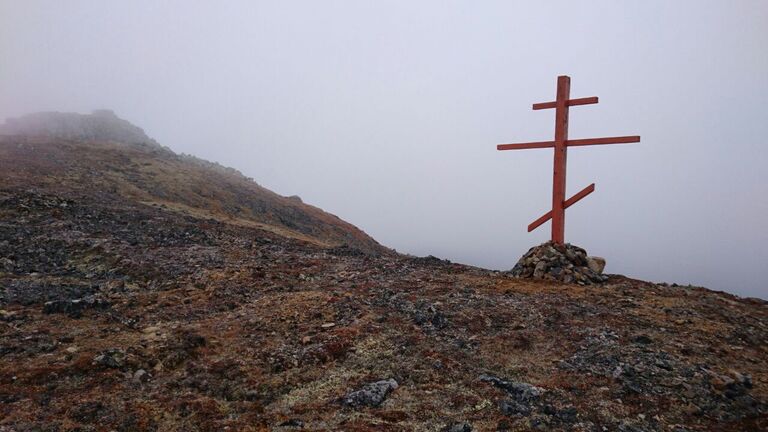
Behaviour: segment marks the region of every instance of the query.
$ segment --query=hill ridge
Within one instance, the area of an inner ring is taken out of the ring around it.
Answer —
[[[152,140],[139,128],[117,117],[110,111],[100,111],[90,115],[67,113],[37,113],[10,120],[0,127],[0,156],[5,163],[0,178],[5,186],[42,185],[62,193],[94,190],[111,191],[115,196],[149,204],[165,205],[175,210],[223,220],[257,224],[272,231],[330,246],[347,245],[369,253],[388,253],[387,249],[353,225],[321,209],[290,197],[284,197],[266,188],[234,169],[187,154],[178,154]]]

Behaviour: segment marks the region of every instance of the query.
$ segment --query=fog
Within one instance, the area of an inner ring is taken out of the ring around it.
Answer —
[[[648,280],[700,285],[741,295],[768,298],[768,181],[764,172],[768,159],[768,1],[547,2],[347,1],[203,2],[1,1],[0,9],[0,119],[43,110],[86,112],[106,107],[139,126],[163,145],[233,167],[282,195],[296,195],[356,225],[387,246],[415,255],[433,255],[491,269],[509,269],[528,248],[549,239],[549,223],[528,234],[525,227],[551,207],[552,149],[497,152],[498,143],[552,140],[554,110],[531,111],[531,103],[554,100],[557,75],[571,76],[571,97],[599,96],[600,104],[570,108],[570,139],[641,134],[641,143],[571,148],[568,159],[568,196],[595,181],[597,191],[566,211],[566,240],[608,260],[607,271]]]

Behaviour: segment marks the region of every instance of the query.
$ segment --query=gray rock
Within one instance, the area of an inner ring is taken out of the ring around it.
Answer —
[[[122,368],[125,364],[125,359],[126,355],[122,350],[116,349],[109,349],[98,354],[94,357],[93,362],[96,365],[104,366],[104,367],[116,369]]]
[[[10,322],[16,320],[21,319],[21,316],[19,315],[15,312],[8,311],[1,309],[0,310],[0,321]]]
[[[506,392],[509,398],[499,402],[499,408],[502,413],[509,416],[520,416],[525,417],[530,416],[539,405],[543,390],[528,383],[510,381],[489,375],[481,375],[479,380],[490,383]]]
[[[637,343],[635,344],[647,345],[652,343],[653,341],[650,337],[644,334],[640,334],[638,335],[637,335],[632,338],[632,342]]]
[[[380,405],[392,391],[398,387],[397,381],[393,379],[388,379],[366,384],[359,390],[351,392],[344,396],[342,402],[346,405],[355,408],[359,408],[365,406],[376,407]]]
[[[7,271],[12,271],[15,265],[14,261],[4,257],[3,257],[1,258],[0,259],[0,268],[1,268]]]
[[[102,310],[110,307],[110,303],[95,296],[87,296],[83,298],[70,300],[58,300],[45,302],[43,308],[43,313],[47,314],[60,313],[64,313],[70,316],[70,317],[79,318],[86,309],[98,309]]]
[[[499,408],[502,413],[508,416],[521,416],[526,417],[530,415],[533,409],[529,404],[521,403],[514,400],[503,400],[499,402]]]
[[[463,422],[454,423],[447,426],[442,429],[441,432],[472,432],[473,428],[469,423]]]
[[[595,256],[591,256],[587,258],[587,264],[590,270],[598,274],[602,274],[606,264],[606,260],[604,258]]]
[[[279,426],[284,427],[304,428],[304,424],[301,420],[297,419],[289,419],[279,424]]]
[[[479,379],[485,382],[489,382],[495,386],[504,390],[517,400],[527,402],[535,400],[539,398],[543,392],[541,388],[532,385],[527,383],[509,381],[490,375],[481,375]]]
[[[138,369],[133,375],[132,379],[136,382],[142,383],[148,381],[150,377],[148,373],[143,369]]]

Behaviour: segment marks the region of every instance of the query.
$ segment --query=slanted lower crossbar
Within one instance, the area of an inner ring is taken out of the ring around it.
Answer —
[[[574,204],[591,193],[595,190],[595,184],[593,183],[574,195],[563,203],[563,209],[567,209]],[[552,210],[543,215],[535,221],[528,225],[528,232],[532,231],[538,227],[552,218]]]

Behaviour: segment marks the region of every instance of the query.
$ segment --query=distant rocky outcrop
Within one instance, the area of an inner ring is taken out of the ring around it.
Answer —
[[[98,201],[103,203],[109,200],[157,206],[199,218],[257,227],[285,236],[299,239],[331,248],[345,246],[355,251],[376,254],[390,252],[358,228],[323,210],[305,203],[297,196],[285,197],[268,190],[237,170],[185,154],[178,154],[160,145],[140,128],[106,110],[98,110],[90,114],[51,112],[34,113],[6,121],[0,128],[0,183],[2,189],[11,188],[54,190],[61,196],[99,194]]]
[[[557,281],[568,283],[587,284],[604,282],[609,278],[602,274],[605,266],[605,258],[589,256],[584,249],[570,244],[560,245],[550,241],[532,248],[522,256],[511,271],[512,275],[519,277]]]
[[[94,110],[91,114],[83,114],[68,112],[41,112],[29,114],[16,118],[8,118],[4,124],[0,125],[0,135],[11,135],[42,136],[77,140],[118,142],[128,144],[146,144],[160,147],[158,143],[147,135],[142,129],[125,120],[118,117],[111,109]]]

